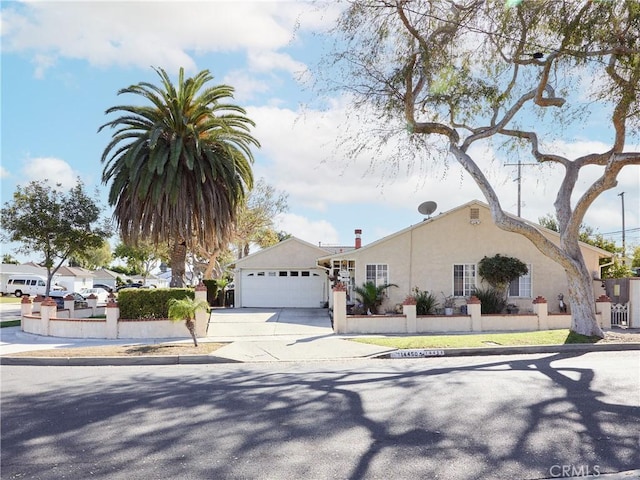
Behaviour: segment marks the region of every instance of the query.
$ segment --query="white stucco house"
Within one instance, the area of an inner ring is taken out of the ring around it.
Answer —
[[[331,301],[331,287],[337,280],[347,284],[348,299],[355,300],[352,287],[372,281],[379,285],[389,283],[398,285],[388,289],[388,297],[383,307],[390,310],[403,301],[415,287],[440,295],[453,295],[461,306],[476,286],[481,287],[481,280],[477,273],[479,261],[485,256],[490,257],[498,254],[517,258],[528,265],[529,273],[511,284],[509,302],[517,305],[525,311],[531,308],[533,299],[540,295],[547,299],[550,312],[558,311],[558,294],[568,294],[565,272],[558,264],[541,254],[533,244],[523,236],[501,230],[493,223],[488,205],[475,200],[443,213],[432,217],[364,246],[360,242],[360,231],[356,230],[354,246],[350,248],[332,248],[316,246],[294,237],[239,260],[234,265],[235,307],[317,307]],[[596,298],[604,292],[600,278],[599,259],[612,256],[609,252],[586,244],[581,244],[582,253],[594,279],[594,291]],[[536,225],[542,233],[554,242],[559,242],[559,235],[555,232]]]
[[[558,294],[568,295],[566,276],[562,267],[544,255],[527,239],[520,235],[502,230],[493,223],[488,204],[475,200],[433,217],[353,251],[319,258],[318,262],[329,267],[333,276],[346,277],[348,299],[353,296],[352,287],[372,280],[378,285],[388,283],[398,285],[387,289],[388,298],[382,308],[391,309],[404,300],[414,287],[437,294],[442,302],[444,296],[454,295],[458,306],[464,304],[475,288],[482,286],[478,273],[478,263],[484,256],[491,257],[497,254],[517,258],[528,266],[528,274],[511,283],[508,300],[525,311],[532,309],[532,300],[539,296],[547,299],[550,312],[558,312]],[[596,298],[604,293],[600,276],[599,259],[611,257],[610,252],[582,243],[581,248],[588,269],[592,272],[594,291]],[[559,233],[534,224],[548,239],[559,243]]]

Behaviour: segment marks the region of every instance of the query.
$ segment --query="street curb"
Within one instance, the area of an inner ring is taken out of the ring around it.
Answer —
[[[243,363],[236,360],[210,355],[165,355],[167,356],[111,357],[32,357],[0,356],[0,365],[23,366],[136,366],[173,365],[239,363]]]
[[[485,347],[463,348],[440,348],[418,349],[399,349],[392,352],[376,355],[375,358],[386,359],[398,359],[432,357],[476,356],[506,355],[560,353],[585,353],[603,351],[627,351],[640,350],[640,343],[626,343],[592,344],[587,343],[583,344],[553,345],[527,346]]]
[[[440,357],[484,356],[561,353],[585,353],[603,351],[629,351],[640,350],[640,343],[613,343],[609,344],[582,344],[500,347],[452,348],[430,349],[400,349],[364,357],[354,357],[365,359],[410,359]],[[0,365],[23,366],[127,366],[180,365],[238,363],[253,363],[212,355],[181,355],[120,357],[22,357],[8,355],[0,357]],[[289,363],[297,360],[281,360]],[[399,356],[393,358],[394,353]],[[314,361],[322,361],[321,358]]]

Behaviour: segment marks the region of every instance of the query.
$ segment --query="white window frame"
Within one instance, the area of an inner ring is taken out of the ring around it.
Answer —
[[[377,288],[378,287],[389,283],[389,264],[365,264],[365,282],[373,282]]]
[[[532,294],[533,290],[532,285],[532,266],[527,264],[528,273],[511,282],[509,286],[509,298],[532,298]],[[512,289],[514,289],[516,285],[517,281],[517,294],[512,294]]]
[[[455,263],[452,269],[453,285],[452,292],[455,297],[468,297],[472,295],[477,285],[477,264],[469,264]],[[462,277],[458,279],[462,281],[462,289],[456,289],[456,275],[460,269],[459,267],[462,267]]]

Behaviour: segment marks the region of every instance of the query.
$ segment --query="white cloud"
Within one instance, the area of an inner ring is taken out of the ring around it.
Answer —
[[[10,177],[10,172],[6,169],[4,167],[0,166],[0,178],[6,178]]]
[[[477,185],[455,160],[439,158],[433,166],[426,159],[423,166],[418,158],[414,167],[399,166],[394,176],[383,160],[371,171],[369,158],[351,156],[344,145],[337,145],[348,119],[344,106],[337,104],[325,112],[307,111],[303,114],[287,109],[275,107],[251,107],[248,115],[258,123],[254,133],[262,144],[256,168],[256,177],[264,176],[268,183],[289,194],[289,204],[323,213],[329,221],[335,221],[337,210],[343,217],[358,205],[370,208],[372,217],[379,206],[394,208],[414,213],[421,202],[428,200],[438,202],[438,212],[446,211],[472,199],[485,200]],[[553,204],[561,182],[562,168],[554,165],[522,166],[521,201],[523,217],[535,222],[542,216],[555,212]],[[517,213],[517,168],[513,165],[518,161],[503,152],[485,148],[475,148],[469,153],[478,160],[501,200],[503,206],[508,212]],[[585,223],[603,232],[619,229],[619,221],[615,214],[619,211],[617,194],[621,188],[634,192],[636,205],[638,194],[638,167],[627,167],[620,176],[620,187],[604,193],[588,212]],[[573,158],[584,154],[607,150],[603,143],[591,141],[556,144],[553,150]],[[599,167],[586,168],[581,174],[574,198],[581,194],[602,172]],[[638,225],[638,213],[628,214],[628,225]],[[383,225],[375,226],[380,236],[391,232]],[[522,163],[533,163],[530,159],[523,157]]]
[[[76,185],[77,181],[78,175],[66,161],[57,158],[45,157],[29,159],[22,170],[26,181],[40,181],[47,180],[51,185],[60,184],[65,188],[70,188]]]
[[[299,215],[288,213],[284,213],[278,215],[275,221],[276,225],[276,230],[282,230],[310,243],[317,244],[318,241],[328,244],[338,244],[339,236],[335,228],[327,220],[313,221]]]
[[[314,28],[323,21],[322,13],[311,9],[305,2],[242,2],[39,2],[8,5],[2,11],[3,50],[15,52],[35,52],[36,74],[40,75],[60,57],[86,60],[94,66],[106,67],[114,65],[147,67],[156,64],[168,70],[176,70],[181,66],[191,72],[197,67],[193,55],[211,52],[251,51],[263,52],[262,57],[252,56],[252,61],[264,69],[270,63],[287,70],[298,69],[300,65],[285,55],[264,53],[282,48],[294,41],[296,29]]]

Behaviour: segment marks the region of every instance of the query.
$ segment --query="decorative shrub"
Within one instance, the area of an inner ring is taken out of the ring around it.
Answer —
[[[168,318],[168,303],[170,298],[182,299],[186,297],[195,298],[195,294],[193,289],[185,288],[160,288],[156,289],[136,289],[124,290],[118,293],[117,299],[120,310],[120,317],[126,319],[155,318]]]
[[[494,288],[490,287],[485,289],[478,288],[474,290],[473,294],[481,301],[481,314],[497,314],[502,313],[506,306],[506,301],[501,291]]]
[[[428,291],[421,291],[418,287],[414,287],[412,294],[416,301],[416,311],[417,315],[423,315],[434,314],[439,305],[436,295]]]

